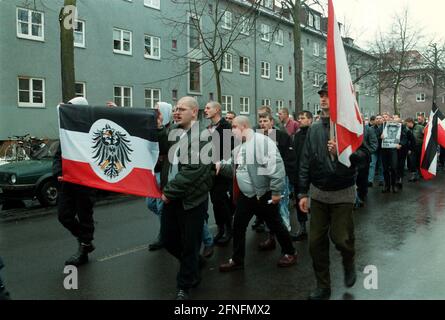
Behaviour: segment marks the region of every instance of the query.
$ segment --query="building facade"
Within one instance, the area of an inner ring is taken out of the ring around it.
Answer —
[[[206,3],[206,7],[198,8],[199,17],[188,2],[169,0],[78,0],[78,16],[74,23],[76,95],[86,97],[90,105],[103,106],[108,100],[125,107],[152,108],[159,100],[174,104],[181,96],[195,95],[202,109],[207,101],[217,99],[215,75],[211,62],[206,57],[206,38],[215,27],[213,16],[218,9],[222,19],[217,19],[222,43],[230,43],[230,36],[239,35],[222,57],[221,88],[223,110],[248,115],[252,121],[256,121],[256,107],[269,104],[275,111],[283,107],[295,110],[292,22],[279,14],[271,1],[263,1],[259,7],[252,11],[252,2],[239,0],[223,1],[195,1],[199,3]],[[61,85],[59,13],[64,0],[39,1],[11,0],[0,2],[0,40],[3,45],[0,56],[0,82],[2,90],[0,94],[0,140],[6,140],[9,136],[26,134],[50,138],[58,138],[57,106],[61,101]],[[325,80],[326,66],[326,33],[323,29],[324,20],[319,13],[307,10],[303,26],[302,36],[304,108],[313,112],[319,109],[317,91]],[[365,115],[375,114],[377,109],[377,95],[363,94],[358,89],[359,103]],[[353,45],[345,44],[348,55],[360,57],[359,65],[373,64],[373,57]]]

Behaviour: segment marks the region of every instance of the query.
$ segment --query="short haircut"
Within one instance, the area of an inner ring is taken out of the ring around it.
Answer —
[[[375,121],[376,120],[376,116],[371,116],[370,119],[370,121]]]
[[[267,118],[272,121],[273,121],[273,118],[271,114],[267,112],[263,112],[265,113],[260,113],[259,116],[260,120],[262,118]]]
[[[232,121],[235,122],[238,124],[247,128],[251,128],[251,126],[249,118],[245,116],[238,116]]]
[[[414,123],[414,119],[410,117],[409,117],[404,121],[407,122]]]
[[[212,108],[215,109],[219,109],[221,112],[222,107],[221,109],[221,104],[219,102],[213,101],[211,101],[206,104],[208,105]]]
[[[305,116],[310,119],[313,119],[313,115],[310,111],[304,110],[300,112],[299,111],[298,116]]]
[[[235,112],[231,111],[227,111],[226,115],[227,114],[231,114],[235,116],[236,117],[237,116]]]
[[[289,115],[289,110],[286,108],[282,108],[279,110],[285,113],[285,114]]]
[[[182,97],[178,102],[178,105],[181,102],[186,104],[187,105],[192,109],[199,109],[199,105],[197,101],[194,97],[188,96],[184,96],[186,97]]]
[[[270,106],[264,105],[260,107],[257,112],[259,113],[263,113],[266,112],[272,114],[272,110]]]

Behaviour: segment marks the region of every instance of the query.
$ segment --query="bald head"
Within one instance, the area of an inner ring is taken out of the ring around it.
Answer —
[[[247,128],[251,128],[251,125],[248,117],[244,116],[237,116],[233,121],[238,127]]]
[[[179,105],[179,104],[187,106],[192,109],[199,109],[199,106],[197,100],[193,97],[187,96],[180,99],[177,104]]]
[[[195,98],[187,96],[180,99],[177,104],[175,110],[173,114],[173,118],[175,119],[175,123],[184,129],[187,129],[191,127],[193,121],[196,121],[198,117],[199,105]]]

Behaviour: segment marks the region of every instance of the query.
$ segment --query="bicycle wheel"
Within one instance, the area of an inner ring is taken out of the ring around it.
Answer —
[[[16,158],[16,145],[14,144],[12,144],[8,146],[5,152],[5,153],[4,157],[6,161],[14,161]]]

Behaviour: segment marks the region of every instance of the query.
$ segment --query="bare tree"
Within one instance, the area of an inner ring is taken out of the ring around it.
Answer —
[[[430,79],[433,86],[433,102],[437,102],[438,90],[439,87],[445,88],[445,43],[439,46],[436,42],[431,42],[428,46],[423,56],[426,60],[426,64],[425,75]]]
[[[228,54],[234,51],[237,43],[248,38],[252,37],[252,31],[255,27],[260,1],[256,0],[247,2],[224,1],[202,0],[191,0],[187,1],[176,1],[177,5],[186,6],[186,10],[179,10],[182,12],[187,11],[189,17],[186,22],[182,22],[183,18],[162,17],[163,22],[168,24],[175,29],[177,33],[188,36],[190,47],[185,54],[181,54],[175,51],[169,51],[172,60],[183,60],[187,61],[187,66],[175,76],[182,76],[188,73],[188,65],[189,59],[199,62],[200,66],[207,64],[211,64],[216,85],[217,101],[222,102],[222,73],[224,66],[224,60]]]
[[[380,60],[380,88],[383,93],[390,91],[392,95],[394,113],[400,114],[400,103],[398,98],[401,87],[405,87],[404,81],[412,76],[409,71],[420,63],[420,56],[416,54],[416,49],[421,37],[421,31],[412,25],[409,19],[409,13],[407,8],[400,14],[396,14],[393,24],[389,32],[384,34],[380,32],[379,36],[376,42],[376,55]]]
[[[66,8],[74,8],[76,5],[76,0],[64,0],[64,7],[60,11],[59,17],[60,33],[61,68],[62,96],[63,101],[67,102],[75,96],[75,77],[74,54],[74,38],[73,31],[75,22],[73,16],[73,12],[65,9]],[[71,20],[71,23],[67,23],[67,19]]]

